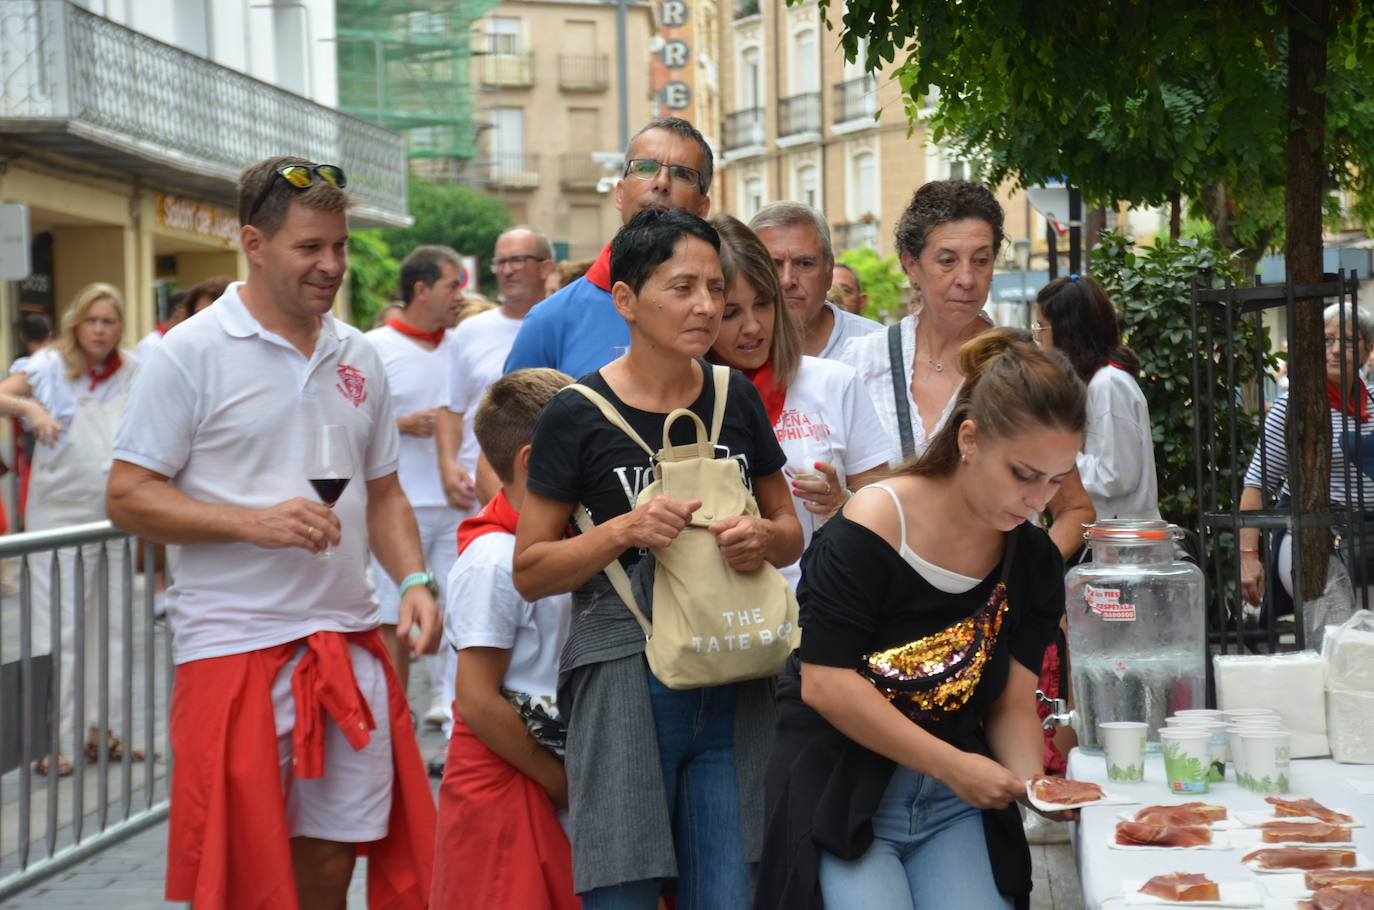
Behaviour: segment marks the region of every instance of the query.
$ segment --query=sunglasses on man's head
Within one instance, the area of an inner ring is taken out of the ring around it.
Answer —
[[[247,220],[249,224],[274,186],[276,177],[280,177],[295,189],[304,189],[314,184],[316,177],[341,189],[347,187],[347,178],[343,170],[336,165],[326,164],[309,165],[305,164],[289,164],[276,169],[273,179],[268,180],[250,208]]]

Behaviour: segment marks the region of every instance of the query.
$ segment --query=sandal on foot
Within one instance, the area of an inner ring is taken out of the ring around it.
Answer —
[[[57,756],[56,770],[59,777],[63,777],[70,776],[73,772],[73,767],[70,761],[60,752]],[[45,777],[49,772],[49,760],[47,755],[39,758],[35,761],[33,766],[36,773]]]

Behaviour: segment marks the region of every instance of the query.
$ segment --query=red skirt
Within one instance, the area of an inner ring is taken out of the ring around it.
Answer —
[[[431,906],[445,910],[577,910],[581,900],[574,894],[570,847],[552,803],[544,789],[490,750],[457,716],[456,710],[439,796],[438,831]]]

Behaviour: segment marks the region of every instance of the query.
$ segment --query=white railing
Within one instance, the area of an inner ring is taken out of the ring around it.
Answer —
[[[405,147],[402,136],[133,31],[64,0],[3,0],[0,4],[0,132],[62,136],[98,148],[144,173],[155,169],[167,184],[215,187],[231,197],[234,180],[243,166],[273,155],[291,154],[344,167],[363,220],[407,224]]]

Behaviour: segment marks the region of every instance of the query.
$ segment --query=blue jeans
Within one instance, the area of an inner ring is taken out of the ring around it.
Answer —
[[[677,907],[681,910],[745,910],[750,904],[750,870],[743,858],[740,805],[734,759],[735,688],[730,685],[678,691],[667,688],[649,672],[648,680],[669,814],[672,820],[678,867]],[[595,889],[581,895],[583,910],[655,910],[662,883],[650,879]]]
[[[822,852],[820,871],[821,888],[826,910],[870,910],[875,907],[893,910],[935,910],[956,905],[967,910],[1003,910],[1013,903],[997,891],[987,850],[981,813],[955,795],[946,785],[936,779],[898,765],[873,818],[875,840],[863,857],[848,862]]]

